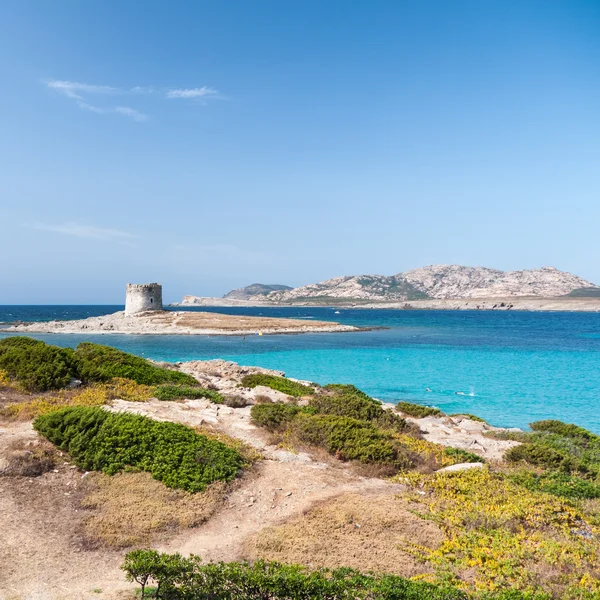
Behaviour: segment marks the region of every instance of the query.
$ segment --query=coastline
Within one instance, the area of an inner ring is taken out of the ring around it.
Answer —
[[[448,299],[436,299],[393,301],[379,301],[339,298],[337,302],[326,302],[306,301],[291,303],[284,303],[262,302],[251,300],[230,300],[222,298],[198,298],[198,302],[191,302],[171,303],[170,307],[192,308],[197,307],[246,307],[297,308],[301,307],[312,308],[372,309],[411,310],[469,310],[500,311],[505,310],[540,312],[600,312],[600,298],[590,297],[565,297],[506,296],[504,297],[491,297]]]

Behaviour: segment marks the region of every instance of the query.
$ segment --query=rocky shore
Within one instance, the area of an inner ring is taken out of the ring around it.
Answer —
[[[600,298],[588,297],[563,297],[546,298],[536,297],[504,297],[418,300],[402,302],[380,303],[371,303],[360,306],[362,308],[379,308],[417,310],[511,310],[519,311],[584,312],[600,312]]]
[[[123,312],[80,320],[40,322],[12,325],[3,331],[18,333],[106,334],[169,335],[233,335],[280,334],[358,331],[359,328],[333,322],[280,318],[256,317],[199,312],[149,311],[128,316]]]
[[[175,303],[170,306],[249,307],[281,307],[290,306],[377,309],[432,310],[502,310],[535,311],[600,312],[600,297],[516,297],[512,296],[450,299],[429,299],[405,301],[371,301],[339,298],[325,302],[320,302],[316,299],[291,302],[272,302],[253,300],[238,300],[226,298],[217,298],[186,296],[181,303]]]

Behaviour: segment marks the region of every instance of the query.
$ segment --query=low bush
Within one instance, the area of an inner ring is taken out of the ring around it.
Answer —
[[[398,402],[395,407],[395,410],[415,418],[422,418],[430,416],[438,416],[444,414],[439,409],[432,407],[406,402]]]
[[[383,408],[381,402],[372,398],[352,385],[331,384],[324,386],[325,392],[310,399],[309,406],[315,413],[322,414],[348,417],[373,423],[383,429],[389,429],[400,432],[410,428],[406,421],[397,415]]]
[[[494,439],[505,441],[514,441],[518,442],[523,443],[529,442],[532,438],[532,434],[528,432],[518,431],[490,430],[483,433],[484,436],[489,438]]]
[[[570,474],[574,474],[592,479],[600,477],[600,437],[578,426],[563,423],[559,421],[542,421],[532,424],[534,432],[527,437],[522,445],[510,449],[506,454],[506,459],[512,462],[522,461],[548,470]]]
[[[248,388],[254,388],[258,386],[264,386],[281,392],[290,396],[297,397],[312,395],[315,393],[314,389],[299,383],[283,377],[259,373],[247,375],[241,381],[241,386]]]
[[[78,375],[85,383],[102,382],[118,377],[130,379],[140,384],[155,385],[170,383],[196,386],[198,382],[190,375],[178,371],[161,368],[140,357],[126,353],[111,347],[85,342],[78,345],[74,353],[74,360]]]
[[[573,457],[565,456],[564,454],[542,444],[526,443],[521,445],[510,448],[505,455],[505,459],[511,462],[525,462],[531,465],[539,466],[551,470],[570,472],[577,469],[577,460]]]
[[[164,384],[155,388],[154,395],[158,400],[165,401],[169,401],[181,399],[195,399],[206,398],[220,405],[223,401],[222,395],[215,391],[203,387],[197,386],[170,384]]]
[[[257,425],[265,428],[271,431],[274,431],[288,425],[302,409],[296,405],[279,403],[266,403],[254,404],[251,409],[251,417],[253,422]]]
[[[347,417],[330,415],[313,415],[299,412],[290,424],[290,430],[292,435],[305,444],[321,447],[331,454],[342,460],[356,460],[363,463],[372,464],[390,464],[397,468],[410,468],[413,463],[413,455],[410,451],[403,447],[390,435],[383,432],[373,425],[367,422]]]
[[[96,384],[77,390],[63,390],[52,396],[35,397],[18,403],[8,405],[1,413],[9,417],[24,420],[28,420],[64,407],[83,406],[100,406],[110,404],[113,399],[120,399],[131,401],[144,401],[153,396],[155,388],[136,383],[130,380],[120,378],[116,378],[106,383]]]
[[[476,415],[469,413],[452,413],[449,417],[461,417],[466,418],[470,420],[483,423],[488,423],[484,419]]]
[[[272,398],[266,395],[262,394],[258,394],[254,396],[254,401],[256,404],[263,403],[271,403],[273,402]]]
[[[197,434],[192,429],[180,424],[169,422],[159,422],[143,416],[124,413],[112,413],[100,408],[86,407],[74,407],[61,409],[38,417],[34,422],[34,428],[42,435],[69,454],[77,465],[86,470],[102,471],[110,475],[129,468],[150,472],[155,479],[163,482],[167,487],[183,489],[192,492],[202,491],[213,481],[228,481],[234,478],[242,466],[243,460],[239,453],[222,443]]]
[[[553,472],[547,473],[536,473],[529,470],[522,469],[509,475],[511,480],[531,491],[548,493],[559,497],[583,500],[600,498],[600,484],[575,476],[564,473]]]
[[[247,406],[251,403],[248,399],[243,396],[236,394],[228,395],[223,397],[223,404],[229,407],[234,408],[243,408]]]
[[[474,453],[472,453],[460,448],[450,447],[445,447],[445,454],[453,460],[454,464],[463,463],[475,463],[479,462],[484,463],[487,461],[484,458]]]
[[[554,434],[564,437],[569,438],[583,442],[600,442],[600,436],[594,434],[579,426],[572,424],[567,424],[557,420],[543,420],[537,422],[531,423],[530,426],[533,431]]]
[[[245,562],[203,564],[198,556],[185,558],[178,554],[170,555],[151,550],[136,550],[127,554],[122,568],[128,580],[137,582],[141,586],[142,598],[148,586],[155,584],[150,597],[177,600],[305,600],[315,599],[340,600],[344,599],[363,600],[383,599],[396,600],[467,600],[468,596],[454,588],[409,580],[398,576],[367,574],[348,568],[308,570],[305,566],[284,564],[259,560],[252,564]],[[512,600],[521,600],[521,596],[514,595]]]
[[[19,336],[20,337],[10,337],[0,340],[0,369],[12,380],[16,382],[24,389],[31,392],[40,392],[65,388],[76,375],[76,369],[74,363],[74,355],[72,350],[49,345],[41,341]]]

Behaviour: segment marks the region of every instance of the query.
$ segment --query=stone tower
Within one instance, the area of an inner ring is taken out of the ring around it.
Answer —
[[[129,315],[146,311],[163,310],[162,297],[162,287],[159,283],[139,284],[134,284],[128,283],[126,290],[126,294],[125,313]]]

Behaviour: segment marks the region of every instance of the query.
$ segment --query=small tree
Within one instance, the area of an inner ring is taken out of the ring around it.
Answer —
[[[141,598],[144,599],[145,590],[146,586],[151,579],[155,579],[156,569],[160,562],[160,556],[157,551],[148,549],[142,549],[129,552],[126,556],[121,569],[125,571],[127,580],[138,583],[141,587]]]
[[[186,581],[191,575],[193,570],[191,561],[177,553],[172,555],[148,549],[130,551],[126,556],[121,569],[125,571],[127,580],[137,582],[141,587],[141,596],[143,600],[147,584],[152,581],[157,585],[154,598],[159,599],[163,597],[169,597],[169,592],[173,593],[177,586]]]

